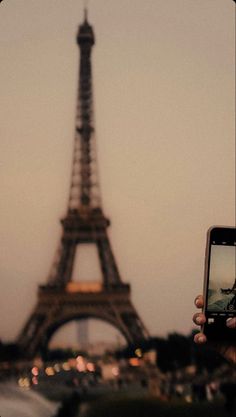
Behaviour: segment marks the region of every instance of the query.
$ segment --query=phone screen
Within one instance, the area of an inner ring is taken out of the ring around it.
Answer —
[[[236,245],[232,246],[224,244],[218,245],[214,241],[211,243],[210,254],[209,277],[207,296],[207,310],[210,316],[214,317],[214,316],[227,314],[236,312],[236,278],[235,274],[236,262]]]

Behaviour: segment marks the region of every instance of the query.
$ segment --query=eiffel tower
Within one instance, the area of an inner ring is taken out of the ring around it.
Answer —
[[[130,284],[122,282],[107,232],[110,222],[103,214],[98,178],[95,139],[91,56],[92,48],[95,43],[93,28],[88,22],[87,11],[85,9],[84,21],[79,27],[77,38],[77,43],[80,50],[79,81],[77,100],[75,135],[72,169],[67,214],[61,221],[62,227],[62,234],[58,251],[48,278],[47,284],[39,286],[37,303],[18,338],[18,343],[27,358],[31,358],[39,354],[43,355],[47,350],[50,339],[56,330],[65,323],[75,320],[94,318],[100,319],[111,324],[121,332],[127,342],[135,344],[148,337],[148,333],[131,301],[131,295]],[[96,245],[102,276],[101,282],[73,281],[72,277],[76,251],[83,243]]]

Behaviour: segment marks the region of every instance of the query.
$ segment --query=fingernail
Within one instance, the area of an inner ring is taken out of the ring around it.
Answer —
[[[195,304],[198,305],[199,305],[200,301],[199,297],[198,296],[195,300]]]
[[[205,337],[204,336],[200,336],[198,339],[199,344],[200,343],[204,343],[205,341]]]
[[[198,316],[196,319],[196,322],[197,324],[201,324],[201,317]]]
[[[235,323],[233,319],[234,318],[228,318],[226,321],[226,323],[227,327],[232,328],[236,327],[235,326]]]

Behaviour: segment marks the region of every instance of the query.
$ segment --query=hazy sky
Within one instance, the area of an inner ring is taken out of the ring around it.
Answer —
[[[234,199],[234,99],[235,47],[234,43],[235,3],[231,0],[89,0],[89,19],[94,28],[97,42],[93,50],[93,65],[96,130],[99,166],[104,212],[111,220],[110,237],[123,280],[132,284],[132,301],[152,335],[164,335],[172,331],[189,332],[192,327],[193,299],[202,289],[206,230],[212,225],[234,225]],[[83,19],[83,2],[78,0],[4,0],[0,5],[0,89],[1,105],[0,120],[1,190],[0,243],[1,247],[0,318],[0,337],[6,340],[15,338],[36,302],[37,284],[45,283],[61,233],[59,219],[66,213],[73,145],[78,65],[78,48],[75,41],[78,25]]]

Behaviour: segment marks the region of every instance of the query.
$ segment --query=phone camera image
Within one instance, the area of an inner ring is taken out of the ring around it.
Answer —
[[[211,258],[209,276],[209,281],[207,301],[207,308],[208,312],[223,313],[229,313],[236,312],[236,288],[235,265],[235,258],[236,246],[223,245],[219,245],[213,244],[211,247]]]

